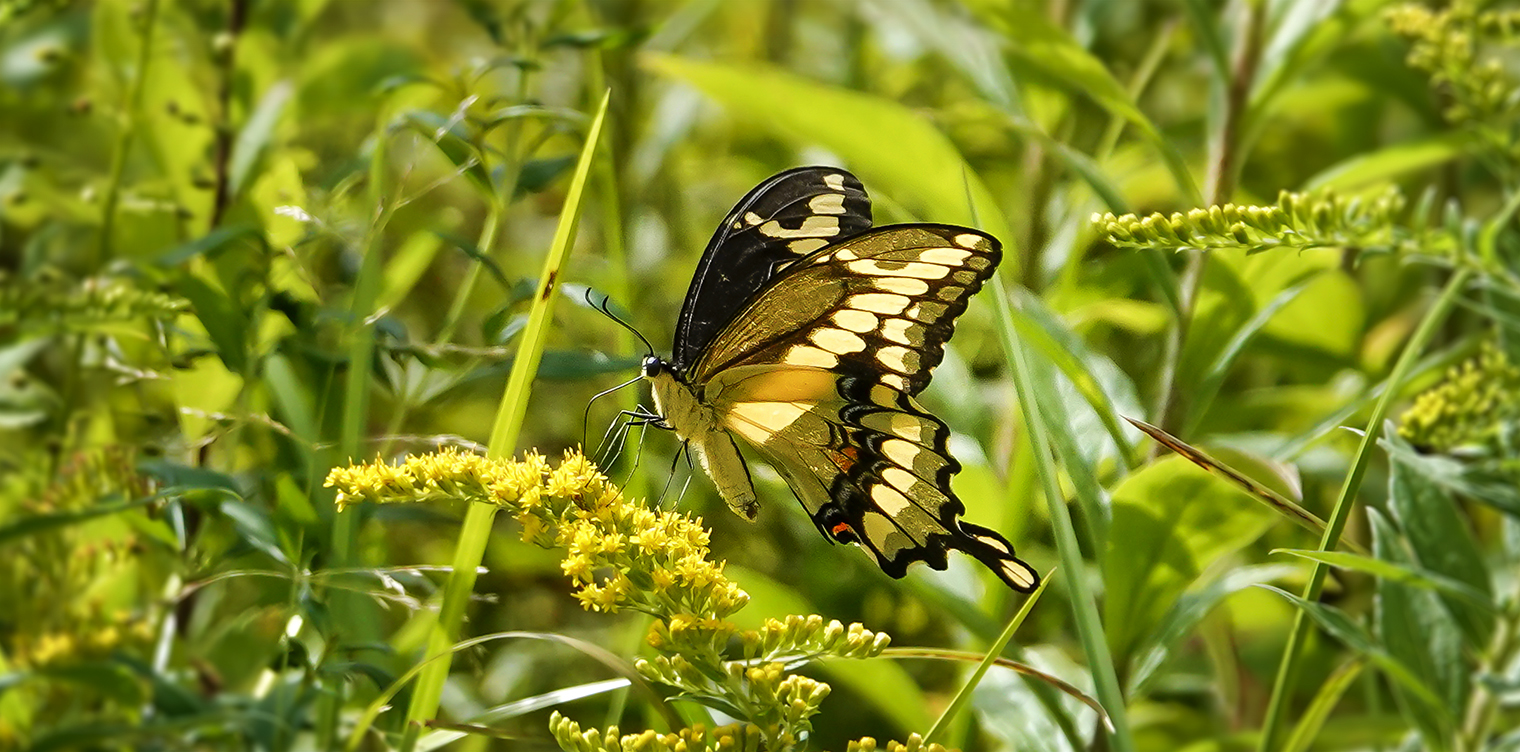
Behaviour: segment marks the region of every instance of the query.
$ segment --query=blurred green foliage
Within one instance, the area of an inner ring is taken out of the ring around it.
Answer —
[[[1520,518],[1512,382],[1520,317],[1520,86],[1513,6],[1468,0],[1432,6],[1392,0],[755,0],[0,0],[0,749],[328,749],[576,747],[596,728],[718,749],[729,715],[674,698],[683,731],[575,644],[627,661],[646,654],[647,616],[584,612],[555,555],[519,541],[514,520],[498,518],[460,637],[554,635],[477,641],[457,652],[432,726],[406,733],[414,671],[433,636],[465,505],[360,505],[340,514],[323,480],[334,466],[486,443],[563,212],[598,101],[612,94],[519,439],[497,456],[598,445],[635,389],[586,405],[593,395],[633,375],[644,347],[586,302],[593,289],[659,346],[667,342],[702,244],[734,200],[769,174],[804,163],[838,163],[862,177],[881,223],[921,220],[977,225],[1005,243],[1000,279],[973,302],[924,401],[953,428],[967,519],[1002,531],[1041,572],[1062,565],[1005,655],[1072,684],[1103,702],[1114,724],[1044,682],[994,668],[933,741],[973,750],[1520,749]],[[809,612],[891,635],[893,645],[986,651],[1022,601],[968,562],[891,581],[862,556],[822,540],[775,474],[754,468],[766,506],[756,525],[728,514],[705,479],[671,463],[672,438],[635,430],[624,455],[604,469],[627,493],[701,515],[730,578],[750,596],[737,628]],[[968,673],[960,662],[877,657],[803,668],[831,686],[804,746],[838,750],[926,732]],[[1121,417],[1141,417],[1202,446],[1331,523],[1319,541],[1217,475],[1155,452]],[[395,693],[370,730],[352,735],[363,713]],[[1366,556],[1336,550],[1340,535],[1365,543]],[[1383,429],[1413,404],[1404,435]]]

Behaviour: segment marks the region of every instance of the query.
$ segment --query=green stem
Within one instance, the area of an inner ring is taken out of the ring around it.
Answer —
[[[149,66],[160,0],[148,0],[142,12],[143,29],[135,76],[129,83],[124,105],[124,123],[112,156],[105,195],[102,207],[102,222],[95,266],[100,269],[109,262],[113,254],[111,239],[114,229],[116,211],[119,205],[126,160],[136,133],[137,121]]]
[[[1244,23],[1241,48],[1225,88],[1217,131],[1212,140],[1213,150],[1206,190],[1206,204],[1215,205],[1226,203],[1235,188],[1244,154],[1241,135],[1250,104],[1250,94],[1260,58],[1265,26],[1265,3],[1256,3]],[[1178,318],[1167,339],[1158,392],[1159,403],[1155,413],[1155,424],[1172,433],[1180,430],[1187,405],[1178,381],[1186,343],[1208,260],[1207,254],[1189,249],[1187,267],[1182,277]],[[1157,444],[1152,452],[1162,451]]]
[[[604,122],[610,96],[604,95],[586,138],[537,287],[529,315],[490,436],[487,456],[496,460],[514,454],[517,441],[548,332],[548,324],[562,265],[575,238],[581,203]],[[445,586],[438,621],[429,635],[427,664],[419,674],[416,689],[407,711],[407,724],[400,747],[403,752],[413,751],[425,721],[435,716],[451,663],[451,650],[462,621],[491,532],[496,505],[472,504],[464,521],[453,560],[451,573]],[[361,739],[357,736],[350,740],[350,749],[354,749]]]
[[[1354,500],[1369,466],[1385,420],[1404,380],[1449,313],[1462,289],[1473,273],[1470,267],[1456,271],[1432,308],[1428,311],[1402,352],[1388,380],[1388,387],[1376,404],[1369,419],[1351,469],[1346,477],[1317,550],[1323,552],[1335,550],[1354,507]],[[1258,747],[1259,752],[1272,752],[1280,748],[1288,728],[1287,709],[1300,671],[1303,646],[1309,635],[1311,623],[1303,610],[1295,614],[1294,622],[1273,688]],[[1314,602],[1321,593],[1330,566],[1316,561],[1302,595],[1303,600]]]

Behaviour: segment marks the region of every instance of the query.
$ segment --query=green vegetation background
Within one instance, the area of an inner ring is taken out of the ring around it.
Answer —
[[[1093,693],[1115,718],[1111,734],[1085,706],[994,668],[940,740],[970,749],[1518,749],[1520,501],[1514,457],[1515,198],[1520,166],[1512,11],[1464,1],[1440,11],[1380,0],[1065,1],[376,0],[12,0],[0,3],[0,749],[312,749],[345,745],[358,715],[424,655],[466,505],[360,506],[338,514],[324,479],[333,466],[486,443],[556,229],[579,199],[579,236],[554,276],[558,287],[518,441],[497,454],[599,447],[604,428],[640,399],[632,389],[586,407],[592,395],[633,375],[643,347],[584,301],[590,287],[663,350],[700,250],[730,205],[765,176],[797,164],[838,163],[863,178],[880,224],[918,220],[973,224],[1004,240],[1001,279],[971,306],[924,401],[953,427],[968,520],[1001,530],[1041,572],[1062,565],[1006,654]],[[742,622],[814,612],[892,635],[892,644],[985,651],[1022,601],[965,559],[894,582],[858,553],[823,540],[775,474],[756,468],[765,509],[755,525],[728,514],[703,476],[672,467],[674,440],[638,431],[608,473],[628,491],[701,516],[729,576],[751,595]],[[458,724],[505,705],[456,748],[545,749],[550,707],[589,726],[669,729],[637,695],[579,691],[616,673],[565,642],[495,640],[457,653],[436,717]],[[460,638],[510,631],[569,637],[625,657],[644,651],[647,617],[583,612],[555,554],[521,542],[507,516],[498,516]],[[876,658],[804,670],[835,685],[814,723],[813,750],[925,731],[961,686],[964,663]],[[1225,480],[1158,451],[1120,416],[1155,422],[1331,521],[1329,534],[1307,531]],[[408,684],[360,746],[403,747]],[[604,92],[611,101],[583,192],[570,181]]]

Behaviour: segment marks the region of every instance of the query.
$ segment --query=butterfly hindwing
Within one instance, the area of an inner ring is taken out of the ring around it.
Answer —
[[[713,235],[700,261],[678,319],[672,363],[684,371],[749,299],[791,263],[837,241],[869,229],[872,219],[869,199],[858,179],[844,170],[825,167],[804,167],[783,172],[766,180],[739,201]]]
[[[785,477],[822,533],[834,541],[858,544],[871,553],[884,573],[901,578],[911,563],[923,562],[938,570],[947,567],[947,550],[959,549],[981,560],[1012,587],[1027,592],[1038,582],[1038,575],[1014,555],[1011,545],[995,532],[959,520],[966,507],[951,491],[951,478],[961,467],[948,452],[949,429],[907,394],[871,379],[841,377],[817,367],[745,366],[722,372],[708,385],[717,410],[732,433],[743,438]]]

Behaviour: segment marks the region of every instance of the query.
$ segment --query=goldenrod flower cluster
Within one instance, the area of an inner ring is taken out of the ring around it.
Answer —
[[[1400,435],[1417,446],[1439,452],[1448,452],[1458,447],[1502,448],[1493,445],[1504,437],[1506,430],[1512,430],[1520,416],[1520,367],[1512,364],[1503,351],[1486,344],[1479,355],[1450,369],[1441,383],[1419,395],[1412,407],[1401,416]]]
[[[550,730],[563,749],[569,752],[759,752],[766,748],[756,726],[741,724],[731,724],[709,729],[700,724],[676,733],[660,734],[653,731],[623,735],[615,725],[603,730],[593,728],[582,731],[580,725],[556,712],[551,714]]]
[[[1482,43],[1492,40],[1509,41],[1520,21],[1520,11],[1480,10],[1475,0],[1455,0],[1444,9],[1434,10],[1415,4],[1401,6],[1387,12],[1386,18],[1391,30],[1412,42],[1406,61],[1410,66],[1427,74],[1432,85],[1450,94],[1444,115],[1452,123],[1470,123],[1516,114],[1515,83],[1511,79],[1499,54],[1483,57]]]
[[[569,752],[759,752],[768,748],[753,726],[734,724],[708,729],[700,725],[671,734],[658,734],[650,730],[639,734],[621,735],[617,726],[610,726],[606,730],[594,729],[582,730],[578,724],[554,712],[550,722],[551,731],[563,749]],[[926,743],[919,734],[911,734],[906,742],[889,741],[881,747],[872,736],[849,742],[846,752],[950,752],[938,743]]]
[[[1413,243],[1409,233],[1400,231],[1395,220],[1405,206],[1402,195],[1394,187],[1371,201],[1342,197],[1328,191],[1309,194],[1282,192],[1276,205],[1260,206],[1219,205],[1183,213],[1139,215],[1093,214],[1091,220],[1107,242],[1119,247],[1153,247],[1176,250],[1195,249],[1203,251],[1242,250],[1252,253],[1279,248],[1353,247],[1397,249]],[[1421,239],[1421,248],[1430,245],[1429,239]]]
[[[132,534],[99,534],[77,525],[42,528],[15,541],[7,552],[11,565],[0,579],[0,603],[5,603],[15,629],[0,635],[0,650],[14,667],[60,666],[101,659],[119,650],[130,652],[148,649],[152,642],[151,618],[147,614],[120,610],[105,603],[109,583],[140,556],[141,545]],[[94,507],[106,500],[130,500],[148,497],[153,484],[135,470],[135,459],[128,450],[110,447],[98,451],[76,455],[64,466],[55,482],[24,497],[17,511],[25,515],[63,514]]]
[[[629,503],[580,452],[567,452],[561,464],[552,470],[537,453],[518,461],[498,461],[448,448],[434,454],[410,457],[398,465],[378,463],[333,469],[325,485],[336,488],[339,507],[363,501],[383,503],[457,499],[494,504],[510,512],[522,526],[524,541],[567,551],[561,568],[576,586],[575,596],[586,609],[605,612],[633,609],[656,617],[646,640],[659,654],[634,664],[645,678],[679,689],[683,696],[725,709],[746,723],[707,731],[697,727],[671,735],[643,734],[623,735],[615,728],[582,732],[577,724],[557,716],[551,727],[566,750],[790,749],[804,742],[811,731],[811,720],[830,691],[828,684],[788,672],[787,663],[823,657],[862,658],[878,656],[888,643],[887,635],[815,616],[768,620],[757,630],[740,632],[727,618],[748,602],[748,596],[724,575],[722,564],[708,559],[708,534],[698,519]],[[743,648],[743,660],[729,660],[724,657],[733,636]]]

